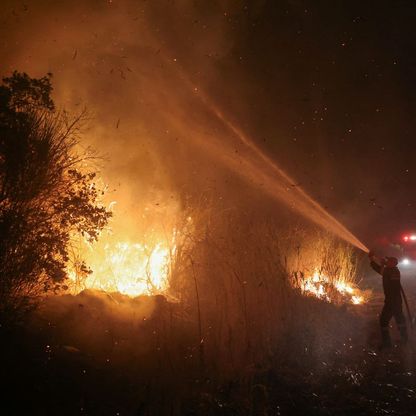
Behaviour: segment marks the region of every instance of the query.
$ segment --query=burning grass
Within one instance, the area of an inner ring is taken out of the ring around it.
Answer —
[[[279,244],[280,250],[284,258],[285,269],[293,286],[306,295],[313,296],[330,303],[359,305],[366,302],[370,294],[360,290],[357,283],[358,277],[358,258],[352,247],[328,234],[321,231],[308,232],[304,229],[298,228],[287,234],[286,238],[281,238]]]
[[[156,234],[139,243],[119,244],[114,234],[103,240],[101,246],[87,248],[86,254],[95,261],[96,269],[91,274],[84,270],[73,283],[72,294],[50,297],[37,312],[32,325],[43,334],[48,359],[59,363],[58,377],[68,367],[70,389],[81,384],[82,389],[73,393],[76,398],[88,391],[90,414],[106,413],[109,405],[114,413],[129,414],[217,414],[226,407],[236,414],[250,414],[254,408],[265,409],[283,402],[279,379],[293,386],[302,378],[307,379],[310,373],[321,374],[338,358],[333,352],[341,350],[356,328],[347,309],[338,307],[342,300],[335,300],[329,285],[351,284],[354,271],[353,253],[329,237],[302,229],[302,233],[291,231],[252,213],[198,207],[182,217],[167,240]],[[327,273],[329,282],[312,282],[323,286],[331,301],[319,296],[304,296],[308,291],[300,276],[308,276],[308,270],[320,270],[322,274]],[[162,261],[152,263],[152,255],[158,247]],[[48,406],[55,410],[66,401],[62,397],[58,403],[51,402]],[[117,286],[117,272],[124,286]],[[101,291],[81,290],[88,286]],[[122,292],[123,287],[128,289],[126,294],[107,292]],[[99,280],[101,272],[108,280]],[[165,295],[150,296],[153,292]],[[71,401],[70,409],[77,409]],[[131,387],[132,394],[125,393]]]
[[[265,285],[287,289],[288,285],[300,290],[303,294],[336,304],[350,303],[357,305],[364,303],[369,293],[362,293],[356,284],[357,268],[356,257],[351,247],[325,233],[304,228],[285,230],[272,223],[261,222],[252,229],[246,218],[238,217],[234,214],[212,221],[212,210],[204,208],[187,214],[173,229],[170,238],[161,238],[161,234],[145,235],[141,242],[117,241],[114,235],[109,234],[93,245],[83,240],[76,249],[68,271],[70,293],[76,294],[85,289],[93,289],[124,294],[131,297],[146,295],[170,293],[179,299],[185,299],[194,291],[198,292],[198,286],[210,280],[205,275],[217,269],[216,274],[223,277],[218,283],[218,288],[228,284],[228,275],[233,282],[229,288],[240,287],[244,310],[247,300],[246,290],[254,279],[259,289]],[[280,273],[287,275],[282,281],[272,277]],[[243,263],[247,265],[244,270],[240,270]],[[251,263],[246,264],[250,257]]]
[[[198,371],[210,371],[226,380],[244,372],[248,365],[268,365],[280,351],[283,338],[300,337],[295,343],[304,344],[301,334],[309,331],[305,320],[298,313],[314,302],[337,305],[364,303],[365,297],[355,285],[357,270],[353,249],[326,234],[303,228],[289,230],[274,222],[236,209],[229,210],[213,209],[208,200],[202,205],[186,212],[166,238],[154,231],[139,242],[118,242],[115,234],[105,236],[99,244],[86,247],[84,258],[91,267],[90,272],[81,260],[77,261],[78,270],[72,270],[70,276],[70,293],[78,294],[85,289],[99,290],[116,300],[113,291],[130,297],[160,294],[175,300],[178,322],[184,322],[192,343],[192,359]],[[323,349],[319,343],[307,341],[309,352]],[[300,322],[288,324],[289,316]],[[292,333],[297,324],[302,328]],[[314,298],[309,301],[305,296]]]
[[[343,281],[340,279],[331,279],[316,269],[313,274],[306,277],[303,273],[295,273],[293,280],[296,287],[299,287],[304,294],[310,295],[329,302],[351,303],[355,305],[361,304],[365,302],[365,298],[357,287],[351,283]]]
[[[117,292],[132,297],[141,295],[162,293],[167,291],[169,286],[169,272],[170,260],[175,248],[162,241],[152,244],[123,241],[121,242],[106,242],[89,245],[85,260],[91,269],[86,269],[81,262],[73,262],[68,272],[70,292],[75,294],[86,289],[94,289],[112,293]]]

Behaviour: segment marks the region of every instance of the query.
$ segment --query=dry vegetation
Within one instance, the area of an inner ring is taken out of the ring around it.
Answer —
[[[95,182],[96,171],[85,166],[94,156],[86,150],[78,152],[80,135],[85,119],[85,113],[72,117],[63,112],[56,112],[50,96],[52,90],[51,74],[39,79],[32,79],[27,74],[14,72],[10,78],[4,78],[0,86],[0,294],[0,323],[17,320],[22,313],[34,306],[44,293],[59,289],[64,282],[70,240],[72,235],[79,234],[92,241],[96,240],[100,231],[106,225],[111,214],[101,204],[101,191]]]
[[[228,377],[246,371],[248,367],[255,365],[268,366],[275,360],[280,347],[295,326],[308,325],[308,306],[316,304],[316,299],[304,299],[296,288],[295,276],[309,273],[318,268],[333,278],[349,282],[356,278],[356,264],[352,249],[327,234],[304,227],[298,230],[289,229],[253,213],[242,213],[238,210],[222,211],[211,207],[191,213],[192,223],[187,225],[178,245],[171,280],[171,291],[191,314],[190,319],[197,323],[200,361],[221,369],[221,376]],[[297,337],[302,338],[303,331],[297,331]],[[325,331],[326,322],[321,325]]]
[[[313,230],[290,230],[252,212],[214,209],[212,205],[205,203],[185,215],[176,239],[176,250],[172,252],[171,273],[171,290],[168,296],[144,296],[132,299],[122,295],[85,291],[77,295],[53,296],[34,314],[23,338],[30,336],[32,345],[29,351],[23,347],[19,354],[23,358],[13,369],[13,379],[27,372],[26,364],[36,348],[39,355],[28,376],[42,393],[31,393],[35,408],[48,409],[44,414],[95,414],[146,415],[162,414],[179,415],[247,415],[300,414],[327,414],[322,400],[334,400],[330,389],[339,388],[338,393],[345,396],[342,401],[329,403],[335,411],[348,402],[353,414],[357,406],[372,406],[370,400],[365,405],[348,401],[347,397],[366,379],[363,371],[350,361],[352,341],[363,328],[361,320],[347,308],[302,295],[291,283],[294,272],[320,266],[326,272],[346,273],[355,270],[352,253],[343,244]],[[310,261],[313,254],[318,264]]]

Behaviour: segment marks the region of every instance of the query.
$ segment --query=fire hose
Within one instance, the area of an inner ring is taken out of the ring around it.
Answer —
[[[410,324],[410,328],[413,329],[414,325],[414,320],[411,313],[407,298],[403,288],[401,284],[400,283],[401,294],[404,301],[409,319]]]

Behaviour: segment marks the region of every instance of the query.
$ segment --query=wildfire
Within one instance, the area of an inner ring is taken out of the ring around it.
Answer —
[[[167,290],[169,283],[168,279],[171,257],[174,250],[166,244],[158,242],[153,245],[127,242],[118,242],[114,243],[107,243],[97,247],[90,248],[90,252],[84,257],[91,271],[75,267],[68,271],[69,278],[72,283],[71,290],[76,293],[84,289],[95,289],[110,292],[118,292],[133,297],[145,294],[161,293]]]
[[[317,269],[311,276],[296,276],[296,285],[300,288],[303,293],[312,295],[320,299],[322,299],[328,302],[333,302],[337,299],[341,299],[345,301],[356,305],[364,303],[365,299],[358,288],[354,287],[352,284],[342,280],[334,280],[322,274]]]

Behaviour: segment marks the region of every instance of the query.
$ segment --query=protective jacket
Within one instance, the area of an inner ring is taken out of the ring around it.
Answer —
[[[400,272],[397,267],[391,267],[381,266],[375,262],[371,260],[371,267],[378,273],[382,275],[383,287],[385,298],[386,303],[392,302],[395,303],[401,303],[401,295]]]

